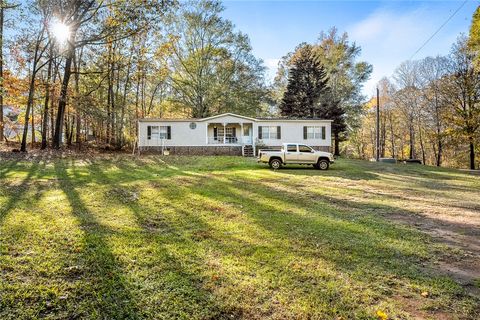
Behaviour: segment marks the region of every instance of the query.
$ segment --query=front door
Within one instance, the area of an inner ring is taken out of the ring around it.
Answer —
[[[287,147],[287,150],[285,150],[285,162],[288,163],[294,163],[298,161],[298,158],[297,145],[293,144],[285,146]]]
[[[315,151],[310,147],[305,145],[299,145],[298,148],[298,158],[299,162],[304,163],[315,163],[316,159]]]
[[[243,143],[247,144],[251,144],[252,142],[252,140],[250,134],[251,127],[249,126],[244,125],[243,130]]]

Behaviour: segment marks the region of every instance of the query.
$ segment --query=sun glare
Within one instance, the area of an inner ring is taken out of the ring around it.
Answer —
[[[59,21],[56,21],[51,24],[51,31],[56,40],[61,43],[65,43],[68,39],[70,35],[70,27],[65,24]]]

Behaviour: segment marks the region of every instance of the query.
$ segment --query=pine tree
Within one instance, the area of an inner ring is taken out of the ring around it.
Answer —
[[[328,95],[329,89],[327,85],[328,79],[325,70],[318,60],[312,55],[312,47],[309,45],[304,45],[296,51],[293,65],[289,72],[289,76],[287,88],[285,92],[280,106],[281,114],[284,116],[306,118],[322,117],[326,110],[325,101],[324,97]]]
[[[345,111],[341,106],[339,101],[335,101],[330,88],[327,84],[329,79],[323,66],[313,53],[312,46],[308,45],[303,45],[297,49],[293,58],[293,65],[289,72],[289,77],[287,87],[280,106],[282,116],[305,118],[319,118],[333,120],[332,127],[332,132],[337,133],[346,131],[345,115]],[[338,154],[338,148],[335,148],[336,154]]]

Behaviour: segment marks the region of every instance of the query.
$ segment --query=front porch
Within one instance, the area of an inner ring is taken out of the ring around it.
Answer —
[[[206,139],[208,145],[253,145],[253,123],[207,123],[207,134]]]

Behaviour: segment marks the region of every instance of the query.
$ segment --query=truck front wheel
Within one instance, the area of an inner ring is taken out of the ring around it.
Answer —
[[[277,158],[270,160],[269,163],[270,168],[271,168],[275,170],[280,169],[282,165],[282,163],[280,159],[275,159]]]
[[[323,170],[328,170],[329,166],[329,161],[325,159],[319,159],[316,165],[316,169]]]

